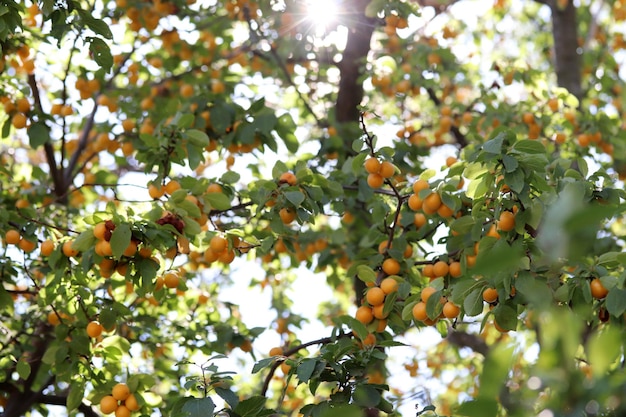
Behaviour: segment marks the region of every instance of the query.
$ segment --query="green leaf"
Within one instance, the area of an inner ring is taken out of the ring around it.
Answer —
[[[493,139],[489,140],[483,144],[482,149],[486,152],[493,154],[501,154],[504,139],[504,135],[501,133],[494,137]]]
[[[515,330],[517,326],[518,319],[516,310],[510,306],[505,304],[499,304],[494,310],[495,320],[499,326],[506,330]]]
[[[245,400],[241,401],[233,411],[240,417],[254,416],[260,414],[265,408],[266,397],[254,396]]]
[[[317,360],[312,358],[305,359],[297,366],[296,373],[299,381],[303,383],[307,383],[313,374],[315,370],[317,364]]]
[[[34,122],[28,129],[28,134],[30,146],[35,149],[41,146],[50,141],[50,132],[48,127],[42,122]]]
[[[107,39],[112,39],[112,33],[107,23],[100,19],[96,18],[88,12],[83,10],[77,9],[78,13],[85,24],[88,28],[92,30],[95,34],[100,35]]]
[[[514,143],[512,149],[520,153],[535,154],[546,153],[546,150],[544,146],[540,141],[532,140],[521,140]]]
[[[204,195],[205,200],[207,200],[210,204],[212,209],[219,210],[228,210],[231,206],[230,200],[224,193],[219,192],[215,193],[208,193]]]
[[[93,234],[92,230],[88,230],[78,235],[74,240],[72,244],[72,248],[81,252],[84,252],[90,249],[94,246],[96,239]]]
[[[209,396],[204,398],[187,398],[182,408],[183,415],[190,417],[204,417],[212,415],[215,408],[215,404]]]
[[[317,417],[363,417],[363,412],[361,408],[355,405],[349,404],[338,404],[327,408],[322,411]]]
[[[257,373],[263,369],[270,366],[276,361],[276,357],[271,357],[269,358],[265,358],[260,360],[255,363],[252,369],[252,374]]]
[[[604,376],[611,366],[620,356],[622,344],[621,339],[621,331],[613,326],[607,326],[595,333],[591,336],[587,347],[588,355],[588,359],[591,365],[592,373],[597,377]]]
[[[471,316],[475,316],[482,313],[483,309],[482,286],[470,292],[463,302],[464,310],[466,315]]]
[[[353,399],[355,404],[364,407],[373,407],[377,405],[381,399],[381,395],[379,390],[374,387],[370,385],[358,385],[355,389],[353,393]]]
[[[239,402],[239,398],[238,395],[233,392],[229,389],[218,387],[214,387],[216,394],[218,394],[232,409],[236,408]]]
[[[31,368],[29,363],[25,360],[21,359],[17,362],[16,366],[16,370],[18,374],[21,379],[26,380],[29,376],[31,372]]]
[[[295,135],[296,126],[294,120],[288,112],[278,118],[278,123],[276,127],[276,131],[281,138],[282,138],[285,145],[290,152],[294,153],[298,150],[299,144],[297,137]]]
[[[189,142],[195,146],[203,148],[209,144],[209,138],[207,134],[199,130],[192,129],[185,131],[184,135],[189,141]]]
[[[490,400],[498,397],[501,389],[505,382],[514,358],[514,345],[498,344],[493,346],[486,358],[483,367],[483,371],[479,379],[479,398],[487,398]]]
[[[97,64],[102,67],[105,71],[109,71],[113,64],[113,58],[109,46],[102,39],[94,37],[88,37],[87,40],[89,42],[90,46],[89,45],[90,52],[94,59]]]
[[[460,405],[456,410],[455,414],[457,415],[471,417],[496,417],[498,412],[498,404],[496,400],[492,399],[478,398],[478,399],[466,402]]]
[[[299,191],[289,191],[284,193],[285,198],[295,206],[296,208],[300,206],[305,199],[305,197],[303,193]]]
[[[234,171],[226,171],[220,178],[220,182],[224,183],[225,184],[233,184],[240,180],[241,177],[240,174]]]
[[[123,223],[117,225],[113,231],[111,237],[110,242],[113,255],[116,259],[119,259],[130,243],[132,234],[129,224]]]
[[[615,287],[608,292],[606,299],[606,308],[610,314],[616,317],[620,317],[626,310],[626,290]]]
[[[66,405],[68,413],[78,408],[81,404],[84,397],[85,392],[85,386],[83,382],[79,381],[72,381],[69,387],[69,391],[66,402]]]
[[[376,280],[376,274],[372,268],[366,265],[361,264],[363,265],[358,265],[356,269],[358,278],[362,281],[367,283],[368,282],[375,282]]]

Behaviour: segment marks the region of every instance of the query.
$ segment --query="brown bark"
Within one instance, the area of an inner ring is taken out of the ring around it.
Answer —
[[[572,1],[570,0],[564,8],[558,5],[557,0],[549,0],[545,3],[550,7],[552,15],[552,30],[554,42],[554,64],[559,86],[565,88],[572,94],[580,99],[582,97],[581,64],[581,49],[578,43],[578,27],[576,14],[577,10]]]
[[[359,108],[364,94],[362,80],[367,56],[370,50],[371,37],[375,27],[375,21],[365,16],[364,12],[369,0],[354,0],[345,4],[345,10],[350,10],[351,13],[345,23],[349,30],[346,46],[341,60],[338,64],[340,72],[340,79],[336,110],[336,119],[338,123],[358,122],[360,114]]]

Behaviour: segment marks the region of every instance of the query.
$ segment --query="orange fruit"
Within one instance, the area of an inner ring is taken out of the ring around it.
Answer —
[[[180,183],[175,180],[171,180],[163,187],[166,194],[171,195],[177,190],[181,188]]]
[[[111,395],[107,395],[100,400],[100,406],[101,412],[105,414],[109,414],[115,411],[118,407],[118,401],[112,396]]]
[[[25,127],[26,127],[27,121],[27,116],[22,113],[17,113],[13,115],[11,122],[13,126],[17,129],[21,129]]]
[[[379,319],[383,319],[387,318],[389,314],[388,313],[384,313],[384,303],[381,304],[373,307],[372,311],[374,318]]]
[[[93,233],[94,237],[95,237],[100,240],[104,240],[105,239],[105,235],[107,231],[106,223],[104,222],[100,222],[94,226]]]
[[[443,314],[446,318],[451,319],[456,318],[460,313],[460,308],[456,305],[450,301],[448,301],[444,304],[443,309]]]
[[[362,341],[363,345],[366,346],[372,346],[376,344],[376,337],[373,333],[369,333]]]
[[[377,323],[376,332],[379,333],[383,332],[386,329],[387,325],[387,320],[385,319],[378,319]]]
[[[425,214],[434,214],[438,210],[442,203],[441,198],[438,193],[434,192],[425,197],[423,201],[422,208]]]
[[[216,183],[211,183],[207,188],[206,192],[209,193],[220,193],[223,191],[222,186]]]
[[[37,248],[37,243],[27,239],[21,239],[19,243],[18,244],[19,248],[23,250],[24,252],[29,253],[33,251]]]
[[[370,187],[373,188],[379,188],[383,185],[384,181],[384,179],[380,174],[374,173],[370,173],[367,178],[367,182]]]
[[[366,299],[369,304],[373,306],[377,306],[383,304],[384,302],[385,297],[385,293],[381,288],[377,287],[372,287],[367,291],[366,295]]]
[[[131,393],[126,399],[124,402],[124,406],[129,410],[132,411],[136,411],[140,409],[140,407],[137,400],[135,396]]]
[[[286,183],[291,186],[295,185],[297,183],[297,179],[295,175],[291,172],[286,172],[282,174],[281,174],[279,178],[279,183]]]
[[[498,230],[505,232],[512,231],[515,227],[515,216],[512,212],[508,211],[503,211],[500,215],[497,225]]]
[[[378,159],[374,157],[369,157],[371,158],[366,159],[364,165],[366,171],[370,174],[375,174],[379,173],[381,167],[381,163]]]
[[[428,318],[426,310],[426,303],[424,302],[417,302],[419,303],[415,304],[412,310],[412,314],[415,320],[423,321],[427,319]]]
[[[380,168],[379,175],[383,177],[384,178],[389,178],[393,176],[395,172],[395,168],[393,164],[387,161],[383,161],[380,166]]]
[[[130,409],[124,405],[120,405],[115,411],[115,417],[130,417],[131,413]]]
[[[59,316],[56,312],[52,311],[48,313],[47,318],[48,323],[54,326],[60,324],[60,320]]]
[[[460,277],[462,275],[461,264],[461,263],[457,261],[454,261],[449,264],[449,273],[451,277],[456,278]]]
[[[90,322],[89,322],[86,328],[87,335],[91,338],[95,338],[99,337],[102,333],[103,329],[103,326],[97,321],[92,321]]]
[[[446,158],[445,162],[447,167],[449,167],[456,163],[457,162],[457,158],[453,157],[454,156],[450,156]]]
[[[133,257],[137,252],[138,248],[138,244],[135,240],[131,240],[126,248],[123,253],[123,255],[129,257]]]
[[[175,273],[173,272],[167,272],[163,277],[163,281],[164,285],[168,288],[177,288],[179,284],[180,280],[179,276]]]
[[[424,277],[431,278],[435,278],[434,272],[433,269],[433,264],[425,264],[422,270],[422,274]]]
[[[422,302],[426,303],[431,296],[437,291],[434,287],[426,287],[422,289],[421,294],[421,298]]]
[[[400,264],[396,259],[390,258],[388,258],[383,261],[382,268],[382,270],[388,275],[396,275],[400,272],[401,268]]]
[[[21,237],[20,233],[16,230],[11,229],[7,231],[5,235],[5,239],[6,243],[11,244],[18,244],[21,239]]]
[[[270,358],[272,356],[282,356],[283,354],[284,353],[282,348],[280,347],[274,347],[270,349],[269,354]]]
[[[408,205],[411,210],[416,211],[420,210],[423,206],[423,202],[420,198],[418,194],[411,194],[409,197],[408,201]]]
[[[117,400],[122,401],[126,400],[129,396],[130,394],[130,390],[128,386],[124,383],[119,383],[114,386],[112,390],[112,394],[113,398]]]
[[[497,301],[498,297],[498,293],[496,289],[492,288],[486,288],[483,292],[483,300],[488,303],[493,303]]]
[[[224,251],[228,246],[228,240],[223,237],[219,235],[216,235],[211,238],[209,245],[212,251],[216,253],[220,253]]]
[[[151,198],[156,199],[157,199],[161,198],[164,194],[164,188],[159,185],[158,185],[151,183],[148,187],[148,192]]]
[[[435,277],[443,277],[447,275],[449,271],[449,265],[444,261],[437,261],[433,266],[433,273]]]
[[[279,214],[280,217],[282,222],[287,225],[291,223],[295,220],[296,216],[296,212],[292,209],[287,207],[284,207],[280,209]]]
[[[357,309],[355,316],[356,320],[366,325],[372,322],[374,318],[372,310],[372,308],[367,306],[362,306]]]
[[[593,297],[597,299],[602,299],[606,297],[608,293],[608,291],[606,288],[598,278],[594,278],[590,283],[591,291]]]
[[[288,375],[290,371],[291,368],[292,367],[285,362],[282,362],[280,366],[281,370],[284,375]]]
[[[63,243],[62,250],[63,254],[68,257],[73,257],[77,256],[79,252],[76,249],[72,248],[73,242],[72,240],[68,240]]]
[[[398,290],[398,282],[393,278],[390,277],[383,279],[380,285],[380,287],[383,291],[385,294],[389,294]]]
[[[414,224],[418,229],[422,227],[427,224],[427,219],[425,215],[422,213],[415,213],[413,222]]]
[[[55,245],[53,241],[48,239],[41,243],[40,249],[42,257],[43,256],[47,256],[51,255],[55,248]]]
[[[486,236],[492,237],[498,239],[502,238],[501,237],[497,230],[497,228],[495,224],[492,224],[486,234]]]
[[[437,212],[438,215],[443,218],[449,218],[453,216],[454,215],[454,211],[448,206],[442,203],[438,209]]]
[[[418,180],[414,182],[412,187],[414,194],[418,194],[420,190],[427,189],[429,188],[429,182],[423,179],[418,179]]]

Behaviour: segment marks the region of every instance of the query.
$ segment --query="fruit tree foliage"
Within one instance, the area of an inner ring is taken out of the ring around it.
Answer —
[[[571,2],[567,0],[401,1],[210,0],[6,1],[0,3],[0,115],[2,119],[0,157],[0,272],[0,415],[46,414],[60,405],[66,415],[268,416],[272,415],[349,416],[416,415],[507,416],[623,415],[626,381],[623,371],[626,300],[623,209],[626,144],[623,126],[626,3],[621,0]],[[305,271],[322,276],[335,301],[321,304],[319,317],[297,316],[289,291],[305,291],[314,305],[318,284],[296,285]],[[258,311],[270,321],[263,327],[248,327],[239,306],[256,300],[224,298],[223,292],[234,285],[271,296],[271,311]],[[427,350],[414,346],[414,357],[400,369],[391,368],[395,350],[417,337],[435,340]],[[318,319],[327,329],[325,334],[301,333],[304,323]],[[223,358],[248,358],[236,373],[219,366]],[[271,332],[281,344],[268,352],[255,342]],[[401,375],[415,385],[394,387],[392,377]]]

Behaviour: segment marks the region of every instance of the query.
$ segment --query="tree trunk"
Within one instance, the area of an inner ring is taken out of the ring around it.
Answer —
[[[572,94],[580,99],[582,97],[581,66],[581,48],[578,42],[578,29],[576,12],[577,10],[572,1],[568,1],[566,7],[559,6],[557,0],[549,0],[548,4],[551,9],[553,26],[552,30],[554,42],[554,63],[559,87],[565,88]]]

